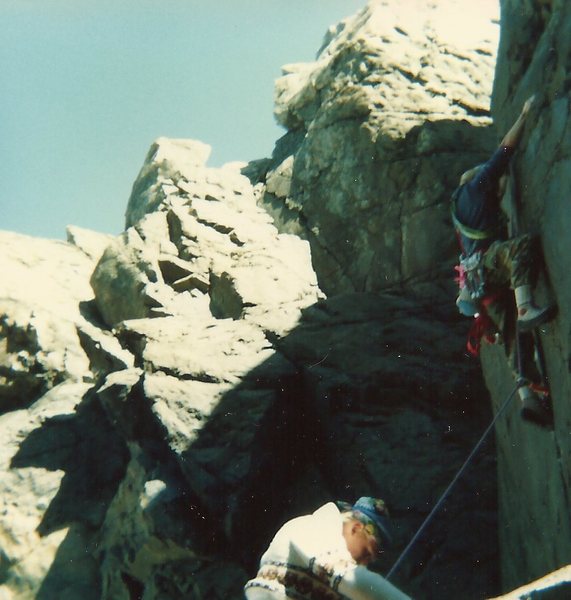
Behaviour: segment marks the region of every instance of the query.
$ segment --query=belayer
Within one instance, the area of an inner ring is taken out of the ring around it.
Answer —
[[[452,217],[461,252],[458,269],[460,290],[456,303],[462,315],[477,317],[472,329],[473,351],[477,353],[480,338],[484,335],[491,341],[490,328],[498,332],[504,330],[505,304],[505,291],[510,288],[514,291],[517,313],[517,331],[528,332],[551,319],[555,313],[555,306],[538,307],[533,301],[532,286],[537,276],[537,239],[527,234],[507,239],[505,218],[500,205],[506,186],[508,165],[522,136],[526,119],[534,102],[533,95],[524,104],[519,116],[489,160],[463,173],[458,186],[452,196]],[[522,418],[540,425],[548,425],[551,415],[548,409],[530,386],[523,384],[518,391],[522,407]]]
[[[373,561],[391,539],[388,512],[382,500],[362,496],[353,506],[344,502],[329,502],[310,514],[292,519],[281,527],[262,556],[257,576],[246,583],[245,592],[247,600],[285,600],[291,598],[299,600],[342,600],[410,600],[409,596],[400,591],[382,576],[367,569],[367,565]]]

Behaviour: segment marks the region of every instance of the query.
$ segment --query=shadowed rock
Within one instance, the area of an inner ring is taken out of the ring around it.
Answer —
[[[375,568],[385,573],[456,473],[491,418],[489,399],[476,364],[463,353],[468,324],[455,315],[451,264],[456,252],[448,211],[448,197],[461,171],[488,156],[497,136],[488,113],[497,30],[491,13],[449,0],[436,9],[434,4],[373,2],[329,31],[315,63],[286,66],[276,85],[276,117],[287,130],[269,159],[214,169],[206,165],[210,147],[198,141],[161,138],[153,144],[135,181],[126,212],[125,232],[113,238],[70,227],[67,244],[2,234],[0,311],[0,409],[2,504],[0,515],[0,594],[45,598],[181,598],[236,599],[273,533],[284,521],[333,498],[347,500],[370,494],[386,497],[394,519],[396,543]],[[539,292],[556,294],[560,317],[543,332],[554,401],[555,431],[547,435],[521,423],[515,407],[497,426],[497,441],[489,440],[401,566],[394,580],[415,598],[478,598],[493,595],[569,562],[568,472],[569,436],[567,221],[568,104],[565,61],[570,17],[562,3],[541,2],[523,8],[510,0],[503,2],[503,36],[493,114],[501,129],[511,121],[528,92],[542,90],[534,124],[516,161],[527,226],[541,230],[548,274]],[[483,349],[482,361],[495,408],[512,384],[502,346]],[[499,451],[500,480],[496,488],[495,443]],[[497,531],[504,556],[500,583]],[[443,18],[459,26],[445,32]]]

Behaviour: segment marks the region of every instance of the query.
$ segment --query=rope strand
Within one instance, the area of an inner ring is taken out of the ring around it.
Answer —
[[[415,534],[391,568],[385,578],[389,580],[398,568],[405,557],[421,535],[428,524],[439,509],[453,487],[466,469],[492,429],[498,419],[506,409],[516,392],[520,386],[519,380],[502,405],[459,470],[421,525]]]

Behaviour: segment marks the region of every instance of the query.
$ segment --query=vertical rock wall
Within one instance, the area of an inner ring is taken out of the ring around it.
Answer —
[[[556,320],[542,328],[541,337],[544,346],[552,393],[555,427],[552,433],[539,431],[520,421],[515,404],[498,426],[498,462],[500,489],[500,532],[503,580],[507,590],[571,562],[571,520],[569,508],[571,497],[571,360],[571,236],[569,230],[571,222],[571,121],[570,117],[571,65],[571,6],[568,2],[553,0],[501,0],[501,34],[493,97],[493,112],[499,137],[512,125],[526,97],[536,94],[536,105],[529,119],[524,137],[514,161],[525,231],[539,234],[545,261],[545,274],[538,286],[538,299],[555,299],[560,310]],[[505,398],[513,385],[502,349],[484,348],[483,364],[487,382],[496,406]]]

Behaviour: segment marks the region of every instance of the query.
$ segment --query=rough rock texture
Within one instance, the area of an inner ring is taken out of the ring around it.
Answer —
[[[3,234],[3,269],[10,279],[2,288],[5,407],[0,427],[6,448],[2,464],[6,509],[0,519],[1,547],[0,592],[18,597],[52,597],[59,586],[62,598],[130,598],[142,592],[152,598],[204,597],[225,599],[239,596],[246,576],[236,554],[228,560],[222,546],[233,541],[248,489],[244,482],[258,474],[274,453],[272,442],[260,446],[259,433],[285,401],[295,369],[288,360],[272,351],[272,341],[294,328],[302,309],[322,298],[311,266],[307,241],[278,233],[267,214],[256,205],[252,184],[234,168],[207,169],[193,158],[194,142],[158,140],[134,186],[132,214],[140,209],[139,219],[117,239],[69,227],[68,244]],[[153,159],[181,185],[164,199]],[[75,553],[86,559],[67,564]]]
[[[66,335],[42,339],[36,357],[51,349],[55,356],[77,354],[82,368],[72,372],[64,361],[54,367],[53,383],[35,388],[36,370],[24,373],[30,392],[21,391],[0,419],[3,449],[4,510],[0,519],[1,592],[11,598],[126,598],[237,598],[270,535],[283,520],[333,497],[349,499],[371,492],[386,496],[393,508],[400,547],[412,535],[465,455],[489,414],[475,365],[450,349],[447,336],[459,336],[462,322],[406,297],[355,294],[325,301],[317,286],[306,241],[278,232],[258,205],[250,182],[230,167],[217,172],[200,166],[180,167],[181,143],[160,140],[149,160],[160,154],[162,172],[175,173],[179,187],[160,201],[152,194],[163,192],[152,179],[135,183],[131,206],[141,206],[139,220],[113,240],[72,229],[67,244],[4,234],[5,260],[13,282],[4,288],[6,322],[14,318],[15,308],[38,298],[26,283],[48,281],[54,268],[58,292],[41,296],[41,308]],[[402,568],[397,580],[418,597],[494,592],[497,578],[495,535],[495,488],[492,455],[484,454]],[[6,330],[6,381],[21,377],[10,352],[17,335]],[[478,536],[464,536],[475,513],[481,521]],[[380,568],[386,570],[399,548],[388,552]],[[477,546],[478,568],[466,557]],[[218,177],[216,190],[206,183]],[[141,173],[154,170],[146,163]]]
[[[566,66],[569,16],[563,3],[506,3],[494,102],[498,130],[491,128],[488,110],[494,54],[493,3],[480,3],[473,15],[463,2],[433,3],[373,3],[329,32],[315,64],[290,66],[277,84],[276,116],[288,130],[269,159],[215,169],[205,166],[210,149],[199,141],[160,139],[151,147],[128,202],[125,233],[113,238],[69,227],[68,244],[0,234],[0,305],[0,417],[2,497],[0,515],[0,597],[20,599],[237,599],[270,537],[284,520],[334,498],[353,500],[364,493],[385,496],[392,510],[397,540],[377,567],[386,572],[451,480],[492,416],[477,364],[462,353],[467,322],[454,315],[450,264],[455,252],[446,199],[460,171],[487,155],[530,91],[541,90],[535,126],[517,160],[527,223],[540,226],[550,281],[561,315],[543,334],[555,400],[556,432],[542,433],[522,423],[514,409],[497,426],[503,585],[506,590],[569,562],[569,318],[565,188],[568,156]],[[476,599],[500,593],[495,448],[490,439],[395,575],[395,582],[417,599],[455,598]],[[495,408],[512,385],[502,347],[484,347],[482,361]],[[517,30],[539,35],[537,46],[523,41]],[[444,32],[444,14],[456,29]],[[476,38],[476,19],[487,27]]]
[[[525,600],[532,598],[535,600],[567,600],[571,595],[571,566],[566,566],[548,575],[521,587],[507,594],[495,598],[490,600]]]
[[[60,242],[36,239],[4,231],[0,239],[0,271],[2,275],[0,299],[0,412],[27,406],[51,388],[65,380],[81,381],[88,369],[88,361],[81,347],[76,328],[79,323],[86,323],[82,313],[94,295],[88,281],[94,262],[76,247]]]
[[[432,280],[437,276],[449,278],[450,264],[456,253],[450,230],[448,196],[461,172],[484,157],[492,141],[488,111],[498,34],[495,2],[465,3],[452,0],[436,3],[410,1],[400,4],[374,1],[330,31],[315,63],[287,65],[276,85],[276,118],[288,131],[276,146],[272,162],[253,165],[247,171],[253,179],[266,182],[261,200],[283,230],[297,233],[310,240],[313,263],[321,286],[328,295],[342,291],[374,291]],[[425,294],[436,294],[436,289],[414,286]]]
[[[493,110],[499,136],[510,126],[525,99],[533,93],[537,94],[537,102],[514,162],[525,230],[539,233],[546,265],[544,281],[540,281],[538,298],[554,298],[560,311],[557,319],[542,330],[541,337],[545,351],[553,401],[555,428],[553,433],[542,433],[520,422],[515,406],[498,426],[499,510],[503,581],[505,590],[519,585],[571,562],[571,522],[569,508],[571,493],[571,440],[569,434],[571,427],[570,329],[571,319],[571,252],[569,192],[571,185],[571,125],[570,114],[571,6],[565,2],[551,1],[521,2],[506,0],[502,2],[502,29],[493,99]],[[483,363],[487,383],[492,393],[494,405],[498,406],[509,392],[512,383],[503,353],[500,348],[485,348]]]
[[[220,169],[208,168],[198,160],[207,158],[204,144],[196,143],[203,154],[197,156],[194,141],[160,139],[154,144],[134,185],[127,212],[125,233],[106,249],[91,279],[98,307],[109,326],[128,319],[167,315],[211,319],[244,319],[276,334],[282,333],[294,325],[300,309],[320,297],[315,275],[308,260],[308,243],[288,234],[279,234],[265,211],[257,206],[255,192],[247,178],[231,165]]]

